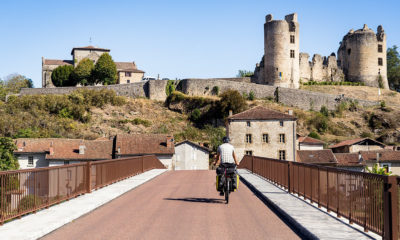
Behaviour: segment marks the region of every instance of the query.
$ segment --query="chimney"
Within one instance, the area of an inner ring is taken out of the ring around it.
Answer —
[[[232,110],[229,110],[229,116],[230,118],[233,114]]]
[[[85,153],[85,148],[87,148],[83,145],[80,145],[79,148],[79,153],[80,155],[84,155]]]
[[[289,109],[288,112],[289,115],[293,115],[293,110],[291,109]]]
[[[376,161],[379,162],[380,158],[380,153],[378,151],[376,154]]]
[[[174,140],[172,136],[167,136],[166,139],[166,146],[167,148],[171,148],[173,144],[173,142]]]
[[[363,160],[361,153],[361,151],[359,151],[358,156],[359,163],[361,163]]]
[[[52,155],[50,156],[54,155],[54,149],[55,148],[51,147],[49,149],[49,155]]]

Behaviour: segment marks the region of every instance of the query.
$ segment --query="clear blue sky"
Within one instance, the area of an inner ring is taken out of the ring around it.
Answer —
[[[41,87],[41,57],[52,59],[71,59],[70,51],[74,47],[89,45],[89,39],[92,38],[92,45],[111,49],[111,55],[115,61],[135,61],[139,69],[146,71],[146,75],[174,78],[199,77],[231,77],[236,75],[239,69],[252,70],[263,54],[263,26],[266,14],[272,13],[275,19],[282,19],[286,14],[297,12],[300,25],[300,48],[302,52],[308,52],[311,56],[315,53],[326,55],[336,51],[342,38],[351,28],[358,29],[365,23],[376,32],[377,25],[382,24],[388,36],[388,46],[400,45],[400,30],[399,26],[400,8],[400,0],[386,1],[343,1],[339,0],[333,1],[278,1],[226,0],[178,1],[174,0],[164,1],[125,1],[121,0],[105,1],[101,0],[93,1],[36,1],[0,0],[0,79],[15,72],[32,78],[36,87]]]

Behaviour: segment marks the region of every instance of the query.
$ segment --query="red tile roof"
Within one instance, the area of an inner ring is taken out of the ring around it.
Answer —
[[[335,156],[331,150],[329,149],[325,149],[323,150],[298,150],[297,153],[297,160],[298,162],[316,164],[333,164],[337,163]]]
[[[230,120],[296,120],[297,118],[292,115],[286,114],[276,111],[264,108],[264,107],[259,106],[234,115],[230,117],[227,118]]]
[[[144,71],[137,69],[135,62],[115,62],[116,66],[118,71],[126,72],[143,73],[144,73]]]
[[[76,47],[72,49],[71,54],[72,55],[75,49],[76,50],[90,50],[101,51],[110,52],[110,50],[108,49],[100,48],[92,46],[88,46],[84,47]]]
[[[184,141],[183,141],[179,143],[175,144],[175,148],[176,147],[185,143],[189,144],[190,145],[195,146],[204,150],[205,151],[210,152],[210,149],[207,148],[191,141],[187,140],[186,140]]]
[[[34,139],[22,138],[16,140],[17,150],[13,153],[17,154],[26,153],[46,153],[46,159],[51,160],[99,160],[112,159],[113,140],[96,140],[92,141],[88,140],[72,139],[60,139],[54,138]],[[79,154],[79,147],[84,145],[84,154]],[[51,152],[51,147],[53,150],[53,155]]]
[[[46,65],[73,65],[73,61],[69,60],[64,60],[48,59],[44,59],[44,60],[43,64]]]
[[[360,162],[358,153],[336,153],[334,154],[338,163],[337,166],[365,166],[365,161],[362,161]]]
[[[125,134],[123,135],[116,135],[116,148],[115,150],[117,155],[122,156],[149,154],[174,154],[175,150],[174,148],[173,137],[168,135],[162,134],[133,134],[129,135]],[[167,148],[167,140],[170,144]]]
[[[371,141],[376,143],[376,145],[380,145],[385,146],[384,144],[372,139],[368,138],[358,138],[356,139],[352,139],[343,141],[331,146],[328,147],[331,148],[336,148],[340,147],[353,145],[363,141],[366,140]]]
[[[366,161],[377,161],[377,154],[379,154],[379,161],[384,161],[382,162],[389,161],[396,161],[400,162],[400,152],[398,151],[385,150],[381,150],[379,151],[361,151],[361,155],[365,162]]]
[[[299,137],[298,139],[299,143],[304,143],[312,145],[323,145],[324,143],[323,141],[313,138],[307,136],[305,137]]]

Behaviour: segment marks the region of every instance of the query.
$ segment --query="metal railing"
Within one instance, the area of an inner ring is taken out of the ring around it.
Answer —
[[[395,176],[384,176],[375,174],[359,172],[311,164],[292,162],[253,156],[244,156],[238,168],[245,168],[288,190],[289,193],[295,194],[311,201],[311,203],[317,203],[319,207],[325,207],[328,212],[332,211],[336,213],[338,217],[344,217],[348,219],[350,223],[356,223],[364,227],[364,231],[372,231],[383,236],[384,239],[398,239],[400,216],[398,210],[400,206],[400,199],[398,195],[400,187],[400,179]]]
[[[60,166],[31,169],[11,171],[0,171],[0,225],[6,221],[50,206],[78,196],[85,193],[90,193],[92,190],[97,189],[121,180],[156,168],[160,169],[165,168],[155,155],[136,157],[79,163]]]

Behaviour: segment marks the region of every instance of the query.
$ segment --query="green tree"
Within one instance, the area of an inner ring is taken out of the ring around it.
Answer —
[[[92,60],[86,58],[82,60],[81,60],[77,66],[73,71],[71,74],[72,80],[74,82],[79,83],[82,85],[94,85],[95,81],[94,81],[92,76],[92,72],[94,68],[94,64]]]
[[[388,176],[392,174],[392,172],[391,171],[387,172],[387,169],[383,167],[381,168],[377,166],[379,165],[375,163],[373,167],[370,169],[367,167],[364,168],[370,173],[378,174],[380,175],[384,175]]]
[[[229,112],[229,110],[232,110],[234,114],[244,111],[247,107],[247,104],[245,98],[236,90],[228,90],[226,91],[220,95],[221,98],[219,102],[220,109],[222,117],[224,117],[228,116]]]
[[[75,82],[71,75],[74,70],[74,67],[71,65],[63,65],[65,66],[60,66],[53,70],[51,77],[52,79],[53,84],[57,87],[70,86],[74,86],[78,83],[76,82]]]
[[[15,170],[19,168],[19,166],[18,162],[13,153],[17,148],[16,147],[12,139],[7,137],[0,137],[0,169],[1,171],[8,170]]]
[[[107,53],[103,53],[98,60],[94,68],[93,73],[93,78],[95,79],[96,83],[100,83],[104,85],[116,84],[117,80],[117,70],[116,65],[113,60],[111,56]]]
[[[165,91],[166,91],[166,95],[169,96],[175,91],[175,85],[174,80],[168,80],[167,83]]]
[[[21,88],[33,88],[33,85],[32,80],[22,75],[18,74],[11,74],[13,75],[9,75],[4,82],[5,87],[9,93],[16,93],[20,92]]]
[[[250,77],[254,75],[254,72],[252,71],[242,70],[238,70],[238,75],[237,73],[236,77]]]
[[[400,56],[396,46],[395,44],[392,48],[388,48],[387,53],[387,73],[389,85],[392,90],[400,90]]]

